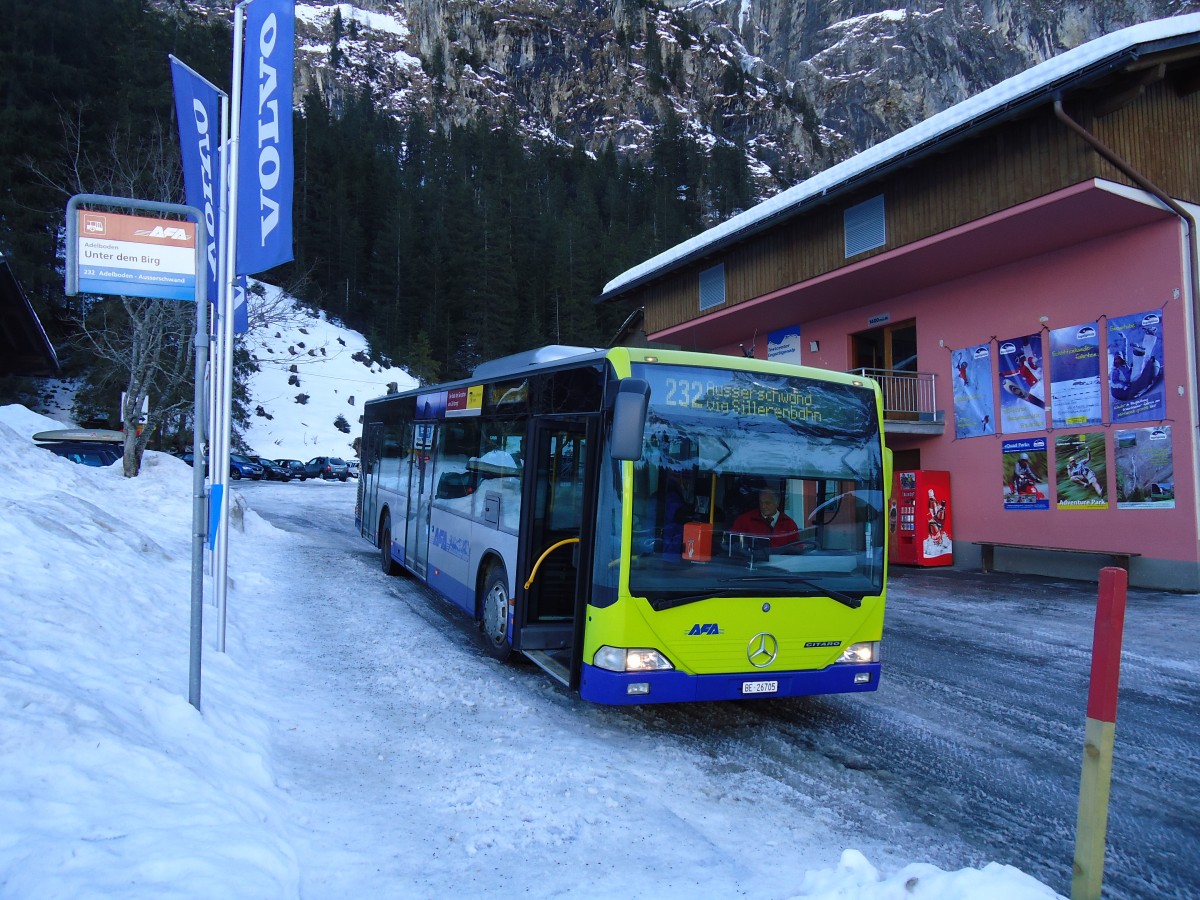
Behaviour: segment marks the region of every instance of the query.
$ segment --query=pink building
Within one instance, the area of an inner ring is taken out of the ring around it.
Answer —
[[[1197,255],[1196,219],[1200,197],[1200,14],[1128,28],[1066,53],[945,112],[625,273],[606,286],[602,300],[633,299],[642,308],[645,339],[656,343],[790,360],[824,368],[862,371],[881,380],[887,405],[887,440],[898,468],[950,471],[955,564],[1088,578],[1114,560],[1129,567],[1133,585],[1200,591],[1200,506],[1198,502]]]

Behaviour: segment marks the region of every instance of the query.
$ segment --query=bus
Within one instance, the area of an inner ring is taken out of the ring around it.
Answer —
[[[489,652],[502,661],[520,653],[588,701],[612,705],[756,698],[871,691],[878,687],[886,586],[886,492],[891,482],[891,454],[883,445],[881,390],[870,378],[776,362],[673,350],[550,346],[480,364],[469,379],[377,398],[365,403],[355,519],[362,536],[378,549],[385,573],[407,573],[474,618]]]

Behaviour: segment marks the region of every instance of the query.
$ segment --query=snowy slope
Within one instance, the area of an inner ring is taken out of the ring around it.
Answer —
[[[371,358],[366,337],[328,318],[326,312],[313,313],[277,287],[263,284],[264,296],[251,295],[249,301],[251,328],[243,340],[258,368],[248,379],[250,424],[241,436],[252,454],[269,457],[306,460],[322,455],[356,458],[352,443],[361,433],[362,403],[393,390],[407,390],[418,384],[401,366]],[[70,380],[48,379],[41,382],[33,412],[55,419],[55,428],[79,424],[72,407],[78,384]],[[335,424],[340,415],[350,430],[342,431]]]
[[[275,287],[264,285],[266,296],[261,300],[251,299],[251,320],[270,318],[269,323],[256,326],[244,341],[259,369],[249,379],[251,421],[243,437],[253,453],[267,457],[307,460],[319,454],[355,458],[352,443],[361,433],[360,418],[364,401],[386,393],[391,382],[404,391],[418,383],[401,368],[372,359],[364,336],[328,319],[326,313],[314,314]],[[335,423],[340,415],[345,420],[350,432],[342,432]]]

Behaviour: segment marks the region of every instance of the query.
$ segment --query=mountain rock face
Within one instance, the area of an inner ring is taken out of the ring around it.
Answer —
[[[730,0],[361,0],[354,6],[311,0],[297,6],[297,100],[314,87],[334,111],[366,97],[379,109],[404,117],[421,114],[436,128],[477,121],[516,122],[532,140],[555,141],[597,152],[610,143],[620,154],[644,154],[656,129],[673,121],[702,147],[725,141],[744,150],[763,194],[790,185],[1056,54],[1128,25],[1200,10],[1200,0],[1110,0],[1063,2],[1044,0]]]

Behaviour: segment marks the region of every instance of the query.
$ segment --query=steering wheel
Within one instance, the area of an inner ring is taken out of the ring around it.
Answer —
[[[802,541],[793,542],[778,548],[772,548],[772,553],[779,553],[783,555],[800,555],[812,552],[818,548],[818,543],[813,540],[800,540]]]

